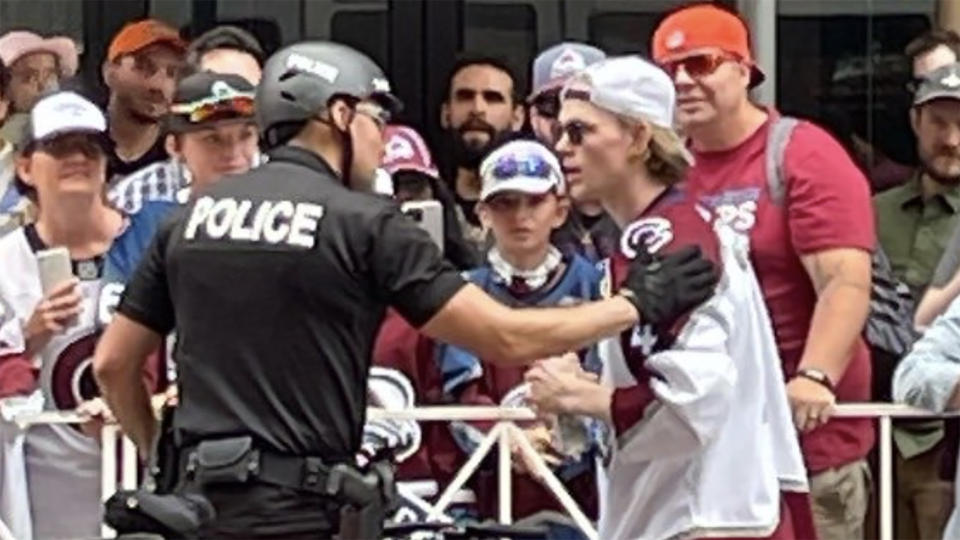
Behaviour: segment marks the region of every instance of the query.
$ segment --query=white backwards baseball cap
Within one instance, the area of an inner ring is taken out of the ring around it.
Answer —
[[[619,56],[605,59],[590,65],[573,77],[565,84],[561,95],[564,99],[578,97],[589,101],[599,107],[615,114],[638,120],[643,120],[667,129],[673,129],[676,94],[672,80],[662,69],[638,56]]]

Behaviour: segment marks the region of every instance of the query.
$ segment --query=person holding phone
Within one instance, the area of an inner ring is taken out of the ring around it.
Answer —
[[[106,186],[105,117],[96,106],[73,92],[59,92],[41,99],[32,109],[17,166],[19,189],[41,209],[37,222],[15,229],[0,240],[0,397],[38,395],[45,410],[99,409],[94,400],[98,395],[90,360],[101,329],[99,302],[104,255],[126,229],[124,215],[105,204],[104,191]],[[16,522],[32,527],[33,538],[98,536],[100,528],[100,448],[92,428],[81,431],[70,425],[39,425],[22,434],[22,453],[3,452],[3,467],[8,472],[20,467],[29,480],[26,494],[0,493],[2,499],[20,502],[12,512],[19,516],[1,516],[7,523]],[[5,423],[0,428],[9,434],[16,427]]]

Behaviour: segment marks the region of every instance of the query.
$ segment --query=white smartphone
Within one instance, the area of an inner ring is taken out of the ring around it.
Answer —
[[[401,207],[402,212],[416,221],[420,227],[426,231],[442,253],[444,244],[443,217],[443,210],[440,201],[430,200],[428,201],[411,201],[404,203]]]
[[[38,263],[41,283],[43,294],[46,295],[58,285],[72,278],[73,276],[71,261],[69,251],[64,247],[56,247],[37,252],[36,256]]]

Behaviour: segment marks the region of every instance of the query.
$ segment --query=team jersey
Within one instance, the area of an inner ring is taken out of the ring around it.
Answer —
[[[435,361],[440,368],[443,380],[443,390],[448,400],[463,404],[523,406],[525,367],[503,367],[454,345],[438,344],[435,353]],[[598,299],[601,271],[579,255],[564,258],[561,273],[540,289],[519,296],[512,292],[505,281],[488,264],[467,273],[468,279],[501,303],[513,307],[542,307],[572,305]],[[595,486],[591,473],[596,447],[589,443],[596,440],[597,426],[591,419],[579,418],[586,441],[578,454],[567,457],[556,472],[588,514],[596,515]],[[513,475],[513,510],[516,517],[524,517],[541,510],[561,508],[540,482],[527,475]],[[493,422],[451,422],[450,429],[462,452],[468,456],[474,451]],[[485,515],[495,515],[497,494],[495,477],[481,474],[473,484]],[[600,361],[595,346],[581,352],[581,361],[585,370],[595,373],[600,372]]]
[[[806,491],[806,476],[786,398],[774,338],[760,290],[749,264],[748,242],[730,230],[719,230],[721,241],[681,187],[666,190],[640,217],[625,227],[618,252],[612,258],[608,277],[610,293],[619,287],[640,244],[652,253],[668,253],[684,245],[699,245],[706,257],[723,267],[723,276],[713,297],[671,325],[642,324],[600,344],[604,365],[602,381],[615,387],[612,403],[613,428],[608,459],[599,475],[601,500],[599,537],[615,539],[730,536],[763,538],[775,530],[780,520],[781,490]]]
[[[36,252],[46,248],[33,225],[26,225],[0,239],[0,301],[4,305],[0,339],[9,357],[2,362],[9,369],[18,363],[24,367],[19,372],[32,372],[35,376],[32,385],[16,388],[18,392],[29,392],[43,410],[71,410],[84,401],[100,395],[92,374],[92,358],[96,342],[102,330],[105,313],[101,308],[103,257],[73,261],[73,273],[81,280],[78,287],[82,298],[82,311],[75,322],[53,337],[32,359],[22,355],[25,339],[21,329],[43,297]],[[99,535],[101,510],[100,499],[100,450],[98,441],[86,436],[72,425],[38,425],[17,434],[14,424],[3,424],[5,444],[3,459],[4,476],[20,471],[28,481],[28,496],[18,510],[6,509],[11,512],[29,513],[32,517],[33,535],[38,538],[88,536]],[[22,353],[19,358],[12,357],[18,349]],[[8,387],[4,394],[12,393]]]

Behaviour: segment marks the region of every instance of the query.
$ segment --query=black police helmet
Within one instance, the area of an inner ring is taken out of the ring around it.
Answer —
[[[325,111],[334,97],[341,96],[375,100],[392,114],[399,112],[403,105],[390,91],[389,83],[381,68],[365,55],[345,45],[322,41],[309,41],[295,44],[278,51],[268,59],[263,69],[263,75],[256,92],[257,121],[265,142],[270,148],[284,143],[292,134],[288,128],[299,125]]]

